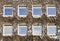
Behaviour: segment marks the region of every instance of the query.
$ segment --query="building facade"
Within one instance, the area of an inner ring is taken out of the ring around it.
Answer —
[[[60,6],[60,3],[56,0],[0,0],[0,41],[60,41],[60,36],[59,38],[60,34],[60,8],[59,10]]]

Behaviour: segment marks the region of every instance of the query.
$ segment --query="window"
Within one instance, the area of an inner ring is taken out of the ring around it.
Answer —
[[[28,9],[25,7],[18,7],[18,16],[21,17],[26,17],[28,12]]]
[[[27,26],[18,26],[18,35],[22,36],[26,36],[27,32]]]
[[[4,7],[3,12],[4,12],[3,16],[6,17],[12,17],[13,15],[13,7]]]
[[[48,35],[56,35],[57,30],[56,26],[48,26],[47,30],[49,31],[47,31]]]
[[[47,15],[50,16],[56,16],[56,7],[47,7]]]
[[[32,16],[35,18],[40,17],[42,14],[42,8],[40,7],[33,7],[32,10]]]
[[[11,36],[13,32],[13,27],[11,26],[3,26],[3,36]]]
[[[32,34],[34,35],[41,36],[42,34],[42,26],[32,26]]]

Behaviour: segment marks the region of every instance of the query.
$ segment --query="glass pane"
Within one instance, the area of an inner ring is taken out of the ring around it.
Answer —
[[[22,34],[26,34],[27,32],[27,28],[23,27],[20,27],[19,29],[19,33]]]
[[[12,15],[13,9],[11,8],[5,8],[5,15]]]
[[[19,26],[19,35],[25,36],[27,33],[27,26]]]
[[[42,33],[42,27],[40,26],[36,26],[34,27],[33,28],[33,35],[41,35]]]
[[[48,15],[56,15],[56,8],[48,8]]]
[[[56,26],[48,26],[48,34],[55,35],[56,33]]]
[[[42,9],[40,8],[33,8],[33,14],[36,15],[41,15],[42,13]]]
[[[27,15],[27,8],[20,8],[19,11],[19,15]]]
[[[5,33],[3,34],[12,34],[13,30],[12,32],[13,29],[12,26],[3,26],[5,27],[4,31]]]

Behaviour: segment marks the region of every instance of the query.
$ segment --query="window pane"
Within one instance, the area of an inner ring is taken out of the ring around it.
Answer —
[[[5,13],[4,11],[5,14],[3,15],[8,16],[12,16],[13,14],[13,8],[11,7],[5,7],[5,11],[4,9]]]
[[[34,26],[32,27],[33,33],[33,35],[41,35],[42,33],[42,27],[40,26]]]
[[[48,15],[52,15],[50,16],[55,15],[56,15],[56,8],[50,7],[52,8],[48,8]]]
[[[48,26],[48,34],[52,35],[56,35],[56,26]]]
[[[19,9],[19,15],[27,15],[27,8],[21,8],[23,9]]]
[[[33,8],[33,14],[36,15],[41,15],[42,13],[42,9],[40,8]]]
[[[20,32],[18,33],[22,34],[26,34],[27,30],[28,29],[24,27],[20,27],[19,30]]]
[[[8,35],[12,35],[13,31],[13,30],[12,26],[4,26],[3,30],[4,28],[3,32],[5,33],[2,34]]]
[[[41,7],[33,7],[33,15],[41,15],[42,14],[42,10]]]
[[[19,35],[24,36],[27,34],[27,26],[19,26],[18,30],[19,28],[19,33],[18,31]]]
[[[5,9],[5,15],[12,15],[12,9]]]
[[[26,17],[28,12],[28,9],[25,7],[18,7],[18,16],[21,17]]]

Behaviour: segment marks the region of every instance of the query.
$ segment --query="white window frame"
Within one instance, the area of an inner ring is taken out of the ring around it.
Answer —
[[[18,35],[21,36],[26,36],[27,34],[28,33],[24,34],[20,34],[19,32],[19,28],[22,27],[23,29],[23,27],[27,28],[27,26],[18,26]]]
[[[55,34],[49,34],[48,32],[48,28],[51,27],[52,28],[53,27],[57,27],[55,26],[47,26],[47,35],[57,35]]]
[[[60,30],[58,30],[58,33],[60,33]]]
[[[5,34],[5,30],[6,26],[3,26],[3,36],[12,36],[13,34],[14,33],[10,34]],[[13,29],[13,26],[8,26],[8,28],[12,28]],[[13,30],[11,31],[13,32]]]
[[[40,34],[34,34],[33,32],[34,30],[33,29],[37,27],[38,28],[43,27],[41,26],[32,26],[32,35],[35,36],[41,36],[43,34],[38,35]]]
[[[42,9],[42,7],[40,6],[35,6],[37,7],[32,6],[32,15],[34,18],[38,18],[41,17],[42,14],[40,15],[35,15],[33,14],[33,10],[34,8],[38,8]],[[40,12],[42,13],[42,11]]]
[[[3,9],[3,17],[13,17],[13,12],[12,10],[12,15],[5,15],[5,10],[6,8],[14,10],[13,9],[13,7],[4,6]]]
[[[23,9],[28,7],[22,7],[24,6],[19,7],[19,4],[18,6],[18,10],[17,13],[18,11],[18,16],[21,17],[27,17],[27,15],[19,15],[19,9],[21,9],[19,8]],[[28,12],[27,13],[28,15]]]
[[[53,16],[57,16],[55,15],[48,15],[48,9],[51,8],[57,8],[53,6],[54,7],[47,7],[49,6],[46,7],[47,15],[48,17]]]

